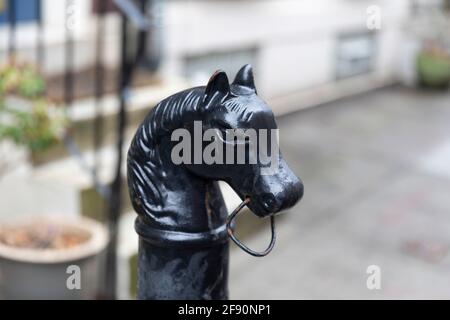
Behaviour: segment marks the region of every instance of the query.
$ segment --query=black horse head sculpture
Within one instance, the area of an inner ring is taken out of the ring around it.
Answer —
[[[196,162],[175,164],[171,152],[178,142],[173,140],[172,134],[177,129],[182,129],[193,137],[191,141],[195,145],[195,126],[201,123],[201,133],[211,128],[221,132],[232,129],[253,129],[270,133],[277,129],[273,113],[263,100],[258,97],[254,82],[251,65],[246,65],[238,73],[234,81],[230,86],[226,73],[219,70],[211,77],[207,86],[192,88],[169,97],[158,104],[146,118],[138,130],[128,153],[128,180],[131,199],[135,210],[148,225],[165,230],[191,232],[203,232],[220,227],[227,215],[217,181],[222,180],[228,183],[242,199],[249,198],[248,206],[256,215],[263,217],[275,214],[296,204],[303,194],[303,185],[289,168],[277,148],[275,158],[277,166],[271,174],[262,174],[263,166],[259,160],[252,163],[231,164],[223,162],[212,163]],[[206,145],[204,141],[200,145],[200,154],[204,151]]]
[[[230,85],[226,74],[220,70],[214,74],[206,87],[196,87],[176,94],[162,101],[151,111],[137,131],[128,153],[128,183],[132,204],[138,215],[135,226],[140,237],[138,271],[138,299],[226,299],[228,295],[228,236],[247,252],[255,256],[264,256],[272,249],[275,241],[274,214],[293,206],[303,196],[303,184],[290,170],[278,149],[277,128],[273,114],[266,104],[259,98],[256,91],[251,67],[247,64],[239,71],[234,82]],[[245,204],[259,217],[271,216],[272,240],[265,252],[254,252],[234,238],[232,221]],[[226,181],[244,201],[229,217],[218,184],[220,180]]]

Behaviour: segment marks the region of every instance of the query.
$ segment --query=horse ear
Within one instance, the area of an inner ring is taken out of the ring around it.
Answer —
[[[241,68],[237,74],[233,83],[233,84],[246,87],[252,89],[256,91],[254,80],[253,71],[252,67],[250,64],[246,64]]]
[[[229,94],[230,90],[230,86],[228,78],[225,72],[221,70],[217,70],[210,78],[205,91],[204,100],[205,105],[207,105],[217,96],[223,97]]]

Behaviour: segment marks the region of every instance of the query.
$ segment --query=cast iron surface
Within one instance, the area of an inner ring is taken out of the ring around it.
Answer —
[[[136,221],[136,230],[141,237],[139,259],[139,298],[184,298],[199,299],[227,297],[226,279],[228,256],[228,238],[226,230],[227,212],[217,181],[222,180],[228,183],[243,200],[252,199],[246,206],[259,217],[269,217],[296,204],[303,194],[303,184],[290,169],[279,152],[278,169],[273,175],[261,175],[261,164],[187,164],[175,165],[171,159],[172,148],[179,142],[171,142],[171,133],[178,128],[185,128],[194,136],[194,121],[202,121],[203,130],[214,128],[223,131],[229,129],[277,129],[273,113],[263,100],[257,95],[251,65],[246,65],[239,71],[231,86],[225,72],[217,71],[210,79],[206,87],[195,87],[173,95],[160,102],[149,114],[138,129],[128,153],[128,183],[131,200],[138,217]],[[190,277],[191,273],[202,273],[197,277]],[[189,281],[199,282],[186,286]],[[169,290],[174,290],[173,294],[167,294]]]
[[[181,299],[224,300],[228,298],[228,266],[229,248],[228,243],[224,243],[207,246],[186,246],[182,248],[170,246],[157,246],[149,243],[141,237],[139,245],[138,270],[138,299],[144,300]]]

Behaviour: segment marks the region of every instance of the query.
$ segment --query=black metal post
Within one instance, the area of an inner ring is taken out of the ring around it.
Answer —
[[[228,299],[229,244],[225,226],[226,220],[222,220],[223,226],[209,232],[198,233],[161,231],[152,227],[139,217],[134,225],[139,236],[138,274],[138,284],[137,298],[143,300],[168,299],[223,300]]]

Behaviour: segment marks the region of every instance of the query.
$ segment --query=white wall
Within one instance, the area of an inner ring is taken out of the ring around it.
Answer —
[[[366,31],[367,8],[371,5],[378,5],[382,11],[382,28],[375,33],[379,44],[376,62],[375,76],[390,78],[394,75],[397,61],[396,53],[401,45],[402,34],[401,30],[402,22],[408,14],[409,0],[377,0],[369,1],[335,0],[293,1],[289,0],[267,1],[244,0],[240,1],[179,1],[171,0],[166,5],[166,59],[165,70],[166,74],[183,74],[183,60],[186,55],[194,55],[202,53],[243,48],[253,46],[259,49],[255,71],[260,92],[269,97],[278,96],[332,82],[335,78],[334,67],[336,36],[343,32],[351,32]]]
[[[74,48],[74,56],[76,68],[83,68],[94,63],[95,59],[96,19],[92,12],[92,0],[73,0],[73,10],[66,10],[66,1],[56,0],[42,0],[42,12],[43,30],[42,37],[46,49],[44,65],[41,65],[42,70],[48,74],[52,74],[60,72],[64,69],[64,44],[66,37],[66,18],[69,17],[68,24],[71,28],[73,37],[76,44]],[[38,32],[38,28],[36,23],[21,23],[17,25],[16,36],[16,45],[20,53],[19,56],[29,61],[35,61],[36,55],[36,47]],[[118,41],[119,37],[118,18],[116,15],[107,15],[105,21],[107,33],[102,36],[105,47],[104,60],[107,65],[114,65],[118,60]],[[6,57],[8,45],[9,30],[7,26],[0,27],[0,55],[2,60]]]

